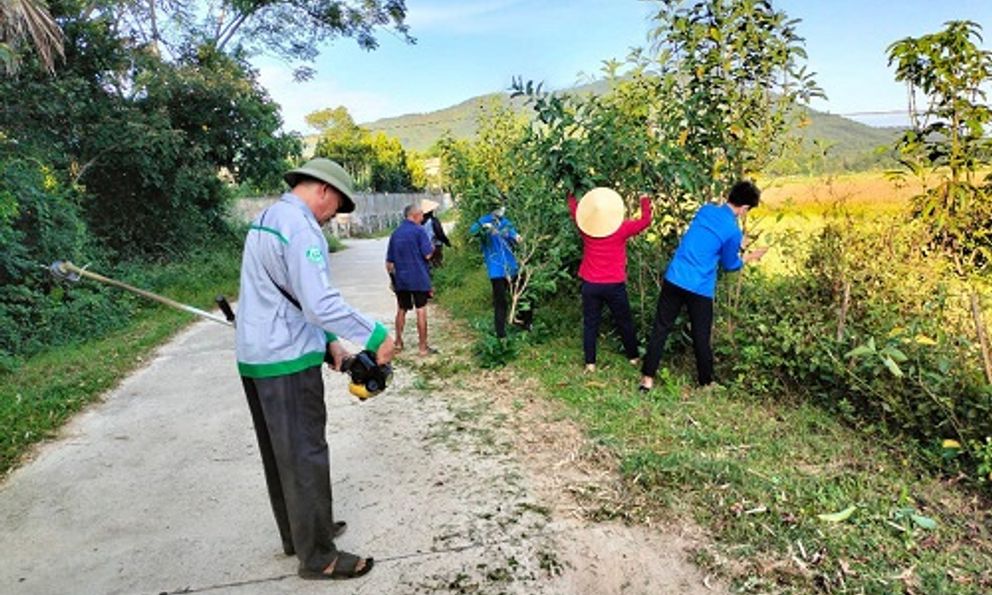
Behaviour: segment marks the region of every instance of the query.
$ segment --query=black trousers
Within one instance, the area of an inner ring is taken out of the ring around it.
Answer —
[[[516,277],[511,279],[503,278],[491,278],[494,310],[494,324],[496,332],[496,336],[501,338],[506,337],[506,321],[508,316],[510,284],[516,280]],[[533,310],[530,309],[526,310],[518,310],[517,315],[521,325],[525,328],[530,328],[533,318]]]
[[[657,302],[656,315],[641,372],[646,376],[654,377],[657,372],[665,343],[677,317],[684,305],[688,309],[699,384],[706,385],[713,382],[713,357],[711,347],[711,332],[713,320],[713,299],[686,290],[665,280]]]
[[[302,568],[321,572],[338,556],[332,537],[333,514],[329,458],[325,432],[326,418],[323,382],[319,365],[293,374],[270,378],[242,378],[258,441],[270,500],[284,549],[287,553],[295,550]]]
[[[627,359],[638,358],[637,344],[627,291],[625,283],[594,283],[583,281],[581,291],[583,314],[583,344],[585,364],[594,364],[596,360],[596,346],[603,305],[608,305],[621,337]]]
[[[440,244],[435,246],[429,262],[431,269],[441,267],[443,264],[443,253],[444,245]]]

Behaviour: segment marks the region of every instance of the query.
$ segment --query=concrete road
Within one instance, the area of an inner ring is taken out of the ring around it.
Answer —
[[[553,517],[535,496],[530,481],[542,470],[528,469],[511,450],[479,447],[480,435],[461,432],[463,411],[442,396],[414,389],[412,376],[400,367],[393,389],[363,404],[347,394],[345,377],[326,370],[328,427],[336,517],[349,523],[349,531],[338,540],[339,548],[376,558],[376,568],[363,579],[313,583],[296,578],[297,559],[284,556],[265,492],[262,468],[235,364],[232,329],[201,320],[157,351],[147,365],[66,426],[59,439],[44,445],[0,487],[0,593],[23,594],[199,593],[258,594],[303,593],[628,593],[703,592],[701,579],[682,551],[649,532],[613,525],[592,525]],[[395,307],[382,266],[386,240],[362,240],[331,258],[334,280],[350,303],[383,322],[391,322]]]

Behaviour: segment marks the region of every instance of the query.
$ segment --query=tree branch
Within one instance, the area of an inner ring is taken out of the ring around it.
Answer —
[[[253,13],[246,12],[240,14],[231,21],[221,34],[219,39],[215,40],[215,44],[218,51],[223,51],[224,46],[228,43],[237,31],[249,17]]]

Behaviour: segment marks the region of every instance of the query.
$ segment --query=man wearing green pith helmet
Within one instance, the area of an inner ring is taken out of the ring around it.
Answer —
[[[334,522],[327,443],[325,438],[326,414],[321,368],[326,351],[332,355],[335,367],[339,367],[345,352],[336,339],[340,335],[375,352],[379,365],[391,360],[394,346],[384,326],[350,307],[331,283],[327,242],[320,228],[338,213],[348,213],[355,209],[352,179],[338,163],[318,157],[284,174],[290,190],[252,222],[244,247],[237,318],[237,360],[260,448],[269,495],[285,554],[299,556],[299,576],[309,579],[353,578],[371,571],[373,560],[337,550],[333,539],[346,529],[343,522]]]

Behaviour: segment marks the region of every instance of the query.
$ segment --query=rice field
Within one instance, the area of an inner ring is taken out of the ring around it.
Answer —
[[[763,188],[762,203],[772,211],[787,211],[798,207],[807,212],[824,212],[838,205],[843,205],[850,210],[872,212],[899,210],[906,206],[912,196],[922,191],[922,185],[916,178],[906,178],[900,181],[889,179],[883,171],[872,171],[826,176],[794,176],[760,179],[759,183]]]
[[[874,171],[835,175],[815,176],[794,176],[759,179],[758,184],[763,188],[761,208],[748,217],[747,228],[749,236],[758,235],[754,245],[771,247],[759,265],[767,271],[783,273],[803,260],[794,253],[787,253],[783,246],[794,246],[813,239],[831,217],[843,216],[863,220],[904,216],[909,206],[911,197],[923,191],[922,183],[912,177],[901,181],[890,180],[882,171]]]

